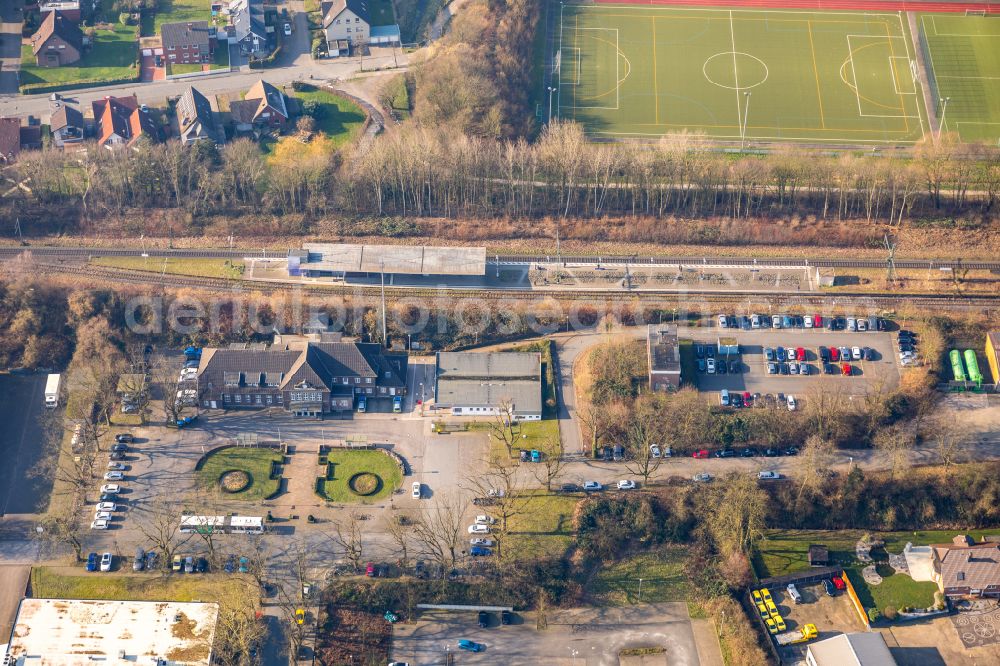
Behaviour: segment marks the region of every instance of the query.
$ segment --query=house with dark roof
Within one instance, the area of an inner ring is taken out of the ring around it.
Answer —
[[[234,345],[227,348],[204,349],[198,371],[198,393],[201,406],[207,409],[257,409],[277,407],[296,416],[319,417],[328,413],[350,411],[359,396],[369,399],[388,398],[405,395],[408,358],[405,353],[387,352],[381,345],[340,340],[325,334],[302,336],[276,335],[272,345]]]
[[[371,32],[371,22],[366,0],[335,0],[324,4],[323,27],[326,40],[332,54],[338,47],[338,42],[346,42],[353,45],[368,44]]]
[[[255,58],[266,58],[271,51],[269,34],[265,22],[263,0],[233,0],[229,6],[230,18],[229,41],[238,44],[241,54]]]
[[[246,94],[243,100],[234,101],[230,103],[230,111],[236,131],[249,131],[255,126],[264,126],[274,128],[280,128],[288,121],[290,116],[285,95],[276,87],[264,81],[260,80],[252,86]]]
[[[59,11],[69,20],[79,23],[81,16],[80,2],[77,0],[41,0],[38,4],[39,12],[43,14],[48,12]]]
[[[951,544],[933,545],[932,549],[939,588],[944,595],[950,598],[1000,597],[1000,542],[985,542],[977,543],[967,536],[961,535],[954,538]]]
[[[509,407],[515,420],[540,420],[543,416],[541,355],[536,352],[438,352],[436,359],[436,374],[433,409],[449,410],[452,415],[490,417],[504,414]]]
[[[0,164],[11,163],[16,159],[20,151],[20,119],[15,117],[5,117],[0,119]]]
[[[85,126],[82,113],[73,106],[64,103],[51,115],[49,123],[54,145],[61,147],[83,143]]]
[[[132,147],[140,137],[144,136],[154,141],[159,141],[159,130],[149,112],[139,105],[135,95],[124,97],[107,96],[92,103],[93,112],[97,131],[99,145],[111,149],[123,146]]]
[[[649,325],[647,331],[647,345],[649,388],[654,391],[664,391],[678,389],[681,383],[681,367],[679,353],[679,346],[676,326],[668,325]]]
[[[190,144],[200,140],[211,140],[221,144],[224,140],[224,134],[216,122],[214,113],[208,99],[201,93],[192,86],[181,97],[177,102],[176,111],[181,143]]]
[[[36,59],[37,65],[41,67],[57,67],[74,63],[80,60],[84,46],[84,36],[77,23],[69,18],[60,11],[46,12],[39,28],[30,39],[32,52]]]
[[[164,54],[170,64],[205,64],[211,62],[213,52],[216,40],[216,30],[205,21],[166,23],[161,26],[161,39]]]

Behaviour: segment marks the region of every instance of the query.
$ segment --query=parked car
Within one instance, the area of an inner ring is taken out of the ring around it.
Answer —
[[[100,491],[102,493],[120,493],[121,487],[117,484],[105,484],[101,486]]]
[[[234,555],[229,555],[226,559],[223,567],[223,571],[228,574],[234,573],[236,569],[236,560]]]
[[[133,443],[134,439],[133,435],[129,433],[120,433],[114,436],[117,443],[126,444]]]
[[[729,360],[729,366],[728,370],[730,374],[739,374],[741,371],[741,363],[737,360]]]
[[[114,471],[110,471],[106,472],[104,476],[104,480],[109,481],[119,481],[123,480],[124,476],[123,472],[119,470]]]
[[[469,551],[471,556],[489,556],[493,554],[490,548],[479,546],[472,546]]]
[[[420,482],[413,482],[411,489],[411,495],[413,499],[420,499],[422,495],[422,486]]]
[[[851,376],[852,372],[851,364],[846,363],[841,364],[841,371],[843,376]]]
[[[830,353],[828,349],[824,346],[819,346],[818,350],[818,354],[821,361],[825,362],[829,361],[830,357]]]
[[[868,323],[867,319],[861,318],[857,318],[856,323],[857,331],[862,332],[867,331],[867,323]]]
[[[852,359],[856,361],[862,359],[862,352],[860,347],[854,346],[851,350],[851,355]]]
[[[846,589],[846,585],[843,579],[838,576],[834,576],[832,579],[833,584],[836,589],[841,591]]]
[[[468,527],[468,534],[490,534],[490,527],[486,525],[478,524],[473,524]]]
[[[195,569],[195,562],[193,556],[188,556],[184,558],[184,573],[194,573]]]
[[[485,611],[478,611],[478,625],[480,628],[484,628],[488,627],[489,623],[489,613]]]
[[[868,347],[862,347],[862,359],[866,361],[870,361],[874,360],[874,352],[872,348]]]
[[[743,449],[740,453],[740,457],[756,457],[757,453],[756,449],[749,447]]]
[[[582,489],[576,484],[572,483],[565,483],[560,486],[560,491],[566,493],[578,492]]]
[[[474,538],[470,539],[470,545],[473,546],[492,547],[494,544],[493,540],[489,538],[483,538]]]
[[[783,455],[788,456],[796,456],[799,452],[799,448],[791,446],[783,450]]]
[[[781,319],[780,315],[771,315],[771,327],[775,329],[781,329]]]
[[[98,511],[108,511],[113,512],[117,510],[117,505],[113,502],[104,501],[97,504],[95,509]]]
[[[705,359],[697,359],[697,371],[700,373],[705,373],[707,369],[707,365]]]
[[[513,619],[513,615],[510,611],[502,610],[501,613],[501,625],[506,626],[512,624]]]
[[[178,554],[173,556],[171,564],[171,570],[178,573],[182,572],[183,568],[183,560],[182,556]]]
[[[114,515],[110,512],[103,511],[99,511],[95,513],[94,520],[96,521],[101,520],[110,522]]]
[[[598,491],[602,490],[603,486],[599,482],[593,481],[585,481],[583,485],[583,491]]]
[[[209,567],[207,559],[203,557],[199,557],[196,561],[195,565],[195,569],[197,573],[203,573],[207,572]]]
[[[238,562],[238,573],[244,574],[249,572],[249,561],[247,557],[241,556]]]
[[[716,370],[716,363],[714,358],[706,358],[707,374],[715,374]]]
[[[758,480],[776,480],[781,478],[780,474],[774,471],[760,471],[757,476]]]
[[[480,525],[491,525],[496,523],[498,521],[496,519],[488,515],[484,514],[476,515],[474,522]]]
[[[708,450],[702,449],[703,450],[695,451],[692,455],[692,457],[698,459],[707,459],[710,455]]]
[[[91,551],[88,555],[85,567],[86,571],[90,572],[94,572],[98,570],[99,563],[99,559],[97,553]]]
[[[789,411],[796,411],[797,404],[794,395],[787,395],[786,401],[787,407]]]
[[[368,562],[366,565],[365,575],[368,577],[377,577],[377,570],[376,565],[372,562]]]
[[[831,597],[835,595],[836,588],[833,583],[830,579],[823,579],[823,584],[826,595]]]
[[[114,461],[108,462],[107,468],[108,470],[117,471],[122,471],[126,470],[127,466],[123,463]]]
[[[773,361],[775,357],[774,350],[767,346],[764,350],[765,360],[769,362]]]
[[[460,639],[458,642],[458,649],[473,652],[481,652],[486,648],[483,645],[470,640],[464,639]]]
[[[284,35],[287,36],[291,36],[292,34],[292,27],[290,23],[286,22],[283,27]]]
[[[145,567],[147,571],[155,571],[158,567],[158,554],[154,551],[151,550],[146,552],[146,560]]]
[[[400,413],[402,410],[402,396],[395,396],[393,399],[393,413]]]
[[[727,458],[736,456],[736,452],[731,449],[721,449],[716,451],[713,455],[718,458]]]
[[[649,448],[650,450],[650,454],[652,458],[661,458],[661,451],[657,444],[651,444]]]
[[[124,453],[129,450],[128,446],[122,443],[116,443],[111,448],[112,452],[117,452]]]
[[[632,480],[619,480],[616,485],[618,490],[630,490],[636,488],[636,483]]]
[[[614,445],[613,450],[613,460],[620,463],[624,458],[624,447],[620,445]],[[538,454],[538,460],[535,459],[535,453],[538,453],[534,451],[532,453],[532,458],[533,462],[541,462],[541,453]]]
[[[711,474],[707,473],[699,473],[692,477],[693,481],[698,482],[708,482],[712,480]]]
[[[830,361],[834,362],[838,362],[840,358],[840,353],[838,347],[831,347],[829,350]]]
[[[102,554],[100,562],[100,572],[107,572],[111,571],[113,563],[113,556],[111,552],[106,552]]]
[[[788,594],[791,599],[797,604],[802,602],[802,597],[800,593],[797,589],[794,583],[789,583],[786,588]]]
[[[110,525],[110,521],[106,519],[98,518],[93,520],[91,524],[91,529],[100,530],[104,530],[109,529]]]

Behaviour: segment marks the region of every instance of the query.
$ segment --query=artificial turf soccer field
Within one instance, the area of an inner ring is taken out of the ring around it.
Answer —
[[[596,138],[651,138],[690,129],[722,141],[783,141],[849,144],[911,144],[921,139],[928,127],[920,88],[915,81],[911,64],[915,59],[904,17],[898,14],[563,4],[554,37],[555,89],[553,116],[579,121]]]
[[[920,23],[929,52],[939,98],[950,97],[944,116],[943,130],[957,132],[963,142],[982,141],[997,144],[1000,140],[1000,18],[933,14],[920,16]]]

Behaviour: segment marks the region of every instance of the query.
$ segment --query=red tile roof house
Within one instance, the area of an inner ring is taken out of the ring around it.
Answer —
[[[952,543],[932,546],[935,568],[938,575],[938,585],[943,594],[950,598],[1000,597],[1000,543],[992,542],[975,543],[966,535],[955,536]]]
[[[57,67],[74,63],[80,60],[83,51],[84,41],[84,36],[78,25],[59,11],[51,11],[46,13],[44,18],[37,32],[30,38],[32,51],[36,58],[37,65],[41,67]]]
[[[141,109],[134,94],[127,97],[107,97],[92,103],[99,145],[112,149],[122,146],[132,147],[141,136],[147,136],[150,140],[159,141],[159,131],[154,121],[148,112]]]
[[[244,100],[230,102],[230,112],[237,131],[250,131],[255,125],[273,128],[281,128],[290,118],[284,94],[273,85],[261,80],[254,84],[246,94]]]
[[[212,56],[216,41],[216,32],[214,28],[210,28],[207,21],[167,23],[161,26],[161,37],[164,53],[171,64],[203,64],[211,62]]]

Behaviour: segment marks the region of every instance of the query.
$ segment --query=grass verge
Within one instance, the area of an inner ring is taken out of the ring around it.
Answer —
[[[389,456],[382,452],[374,450],[335,450],[329,452],[327,458],[329,471],[323,485],[323,491],[326,498],[335,502],[371,502],[387,498],[402,482],[402,473],[395,461]],[[363,497],[352,492],[348,485],[349,480],[356,474],[364,472],[373,473],[379,477],[382,483],[376,492]]]
[[[104,256],[91,259],[91,263],[95,265],[128,270],[138,270],[204,277],[242,279],[246,266],[241,262],[235,262],[225,259],[181,258],[133,257]]]
[[[223,577],[214,575],[184,576],[119,576],[111,574],[89,573],[85,575],[67,575],[52,567],[36,566],[31,570],[31,589],[33,598],[52,598],[149,601],[164,600],[186,602],[205,601],[218,601],[228,596],[237,594],[247,583],[240,578],[229,576]]]
[[[602,568],[591,581],[590,591],[600,605],[612,606],[673,601],[685,601],[692,596],[693,590],[684,569],[685,548],[681,546],[665,546],[660,549],[635,555]]]
[[[533,560],[557,557],[562,557],[573,544],[576,532],[573,518],[577,504],[583,497],[579,494],[555,494],[540,490],[533,494],[526,504],[522,513],[512,518],[510,525],[510,547],[517,555],[518,559]]]
[[[277,492],[281,479],[270,479],[271,462],[282,462],[282,454],[275,449],[232,447],[219,450],[211,454],[197,473],[199,484],[208,489],[219,490],[219,478],[225,472],[231,470],[243,470],[251,476],[251,483],[246,489],[235,493],[225,493],[226,497],[244,500],[259,500],[270,496]]]

